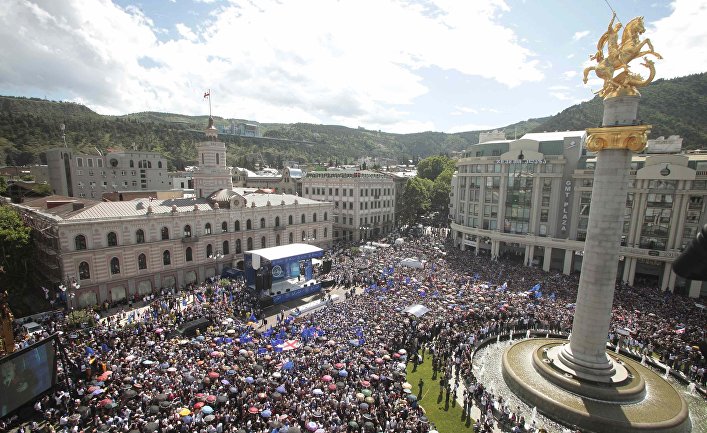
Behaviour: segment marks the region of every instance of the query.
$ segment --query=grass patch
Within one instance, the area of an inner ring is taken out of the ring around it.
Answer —
[[[469,416],[463,415],[463,407],[457,402],[453,402],[453,398],[450,393],[449,401],[446,398],[446,391],[440,395],[440,388],[439,383],[440,375],[434,378],[432,368],[432,355],[425,355],[425,362],[417,366],[417,371],[413,372],[414,367],[413,363],[408,363],[407,372],[407,380],[412,386],[413,393],[418,396],[418,401],[425,410],[426,416],[435,426],[440,433],[473,432],[474,420]],[[424,382],[422,390],[422,395],[419,395],[419,382],[421,378]]]

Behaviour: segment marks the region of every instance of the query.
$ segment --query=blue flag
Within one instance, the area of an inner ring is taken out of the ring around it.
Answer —
[[[542,284],[538,283],[536,285],[532,287],[531,291],[536,292],[540,290],[541,289],[541,285]]]
[[[85,350],[86,354],[87,355],[91,356],[95,354],[95,350],[90,347],[86,346]]]

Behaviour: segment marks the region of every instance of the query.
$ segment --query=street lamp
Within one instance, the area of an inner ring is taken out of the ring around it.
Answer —
[[[65,280],[59,285],[59,289],[65,294],[66,298],[67,311],[73,309],[73,300],[75,297],[75,291],[79,289],[81,285],[74,278],[70,277],[68,273]],[[68,289],[70,289],[68,293],[66,293]]]
[[[367,235],[367,231],[371,228],[368,226],[361,226],[360,228],[359,226],[360,234],[360,240],[364,240],[368,237]]]
[[[307,233],[306,237],[305,237],[302,239],[303,241],[308,243],[316,241],[316,238],[312,236],[310,231],[308,229]]]
[[[222,250],[217,250],[216,253],[214,253],[208,257],[209,259],[214,260],[219,260],[223,258],[224,256],[221,251]]]

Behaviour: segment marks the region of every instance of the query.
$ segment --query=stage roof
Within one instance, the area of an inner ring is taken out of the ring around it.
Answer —
[[[272,262],[285,258],[306,255],[310,255],[310,257],[318,257],[324,254],[322,249],[312,245],[299,243],[284,245],[280,246],[254,250],[246,251],[247,254],[257,255]]]

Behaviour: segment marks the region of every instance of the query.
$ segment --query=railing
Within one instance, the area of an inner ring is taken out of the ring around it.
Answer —
[[[185,236],[183,237],[182,238],[182,243],[193,243],[198,242],[198,237],[196,236]]]
[[[273,229],[275,231],[283,231],[285,230],[285,226],[284,226],[280,225],[282,226],[274,226]]]

